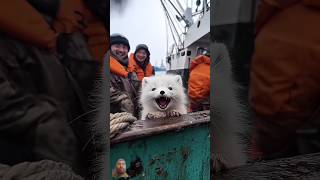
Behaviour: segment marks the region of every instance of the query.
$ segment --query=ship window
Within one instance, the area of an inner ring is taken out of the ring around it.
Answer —
[[[181,51],[181,56],[184,56],[185,54],[184,50],[182,53]]]
[[[187,56],[190,56],[191,55],[191,51],[187,51]]]
[[[202,22],[198,21],[197,26],[198,29],[199,27],[201,23]]]

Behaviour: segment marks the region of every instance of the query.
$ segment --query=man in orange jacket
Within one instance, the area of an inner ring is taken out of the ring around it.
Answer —
[[[155,74],[154,69],[151,64],[150,61],[150,52],[146,44],[140,44],[139,45],[138,44],[134,53],[130,55],[129,65],[129,69],[137,74],[139,81],[142,81],[143,78],[151,76]]]
[[[207,55],[200,55],[193,59],[190,66],[190,72],[188,84],[188,94],[190,102],[189,111],[193,112],[196,111],[207,110],[209,109],[210,91],[210,57]]]
[[[260,159],[270,159],[294,155],[299,153],[296,148],[296,131],[300,128],[307,125],[320,104],[320,77],[319,73],[320,67],[320,38],[319,34],[320,30],[320,0],[262,0],[258,13],[256,24],[256,29],[255,50],[251,65],[250,98],[251,108],[254,115],[254,129],[252,141],[252,158],[257,160]]]
[[[137,117],[139,113],[138,106],[138,99],[137,94],[139,90],[140,83],[135,72],[133,72],[128,68],[129,62],[128,51],[129,53],[130,47],[129,42],[127,38],[120,34],[114,34],[110,36],[110,98],[110,113],[127,112],[132,114]]]

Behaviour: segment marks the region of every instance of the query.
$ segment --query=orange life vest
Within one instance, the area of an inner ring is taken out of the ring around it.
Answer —
[[[112,56],[110,56],[110,72],[115,74],[126,78],[127,76],[128,78],[129,68],[128,70],[122,65]]]
[[[134,54],[132,52],[130,55],[128,68],[130,72],[135,72],[137,75],[139,80],[142,81],[143,78],[146,77],[152,76],[154,75],[154,71],[152,66],[149,62],[147,65],[145,71],[137,64],[134,58]]]
[[[26,42],[34,45],[40,47],[51,49],[55,48],[56,44],[56,36],[54,31],[50,27],[41,14],[30,5],[27,1],[15,0],[11,0],[9,1],[4,1],[0,7],[0,30],[5,33],[15,38]]]
[[[39,47],[52,50],[56,48],[57,35],[45,20],[42,14],[40,13],[26,1],[14,0],[6,1],[0,6],[0,30],[15,38]],[[66,0],[61,2],[60,9],[54,23],[55,28],[60,32],[71,33],[77,31],[76,27],[77,19],[73,11],[79,11],[84,17],[87,26],[82,32],[88,37],[88,46],[91,53],[96,60],[102,61],[105,52],[108,47],[108,34],[102,22],[92,15],[90,11],[86,8],[81,0]]]

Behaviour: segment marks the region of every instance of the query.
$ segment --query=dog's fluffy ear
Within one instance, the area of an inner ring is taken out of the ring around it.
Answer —
[[[182,85],[182,79],[180,75],[175,75],[175,80],[178,84]]]
[[[142,88],[144,88],[148,83],[148,77],[144,77],[142,81]]]

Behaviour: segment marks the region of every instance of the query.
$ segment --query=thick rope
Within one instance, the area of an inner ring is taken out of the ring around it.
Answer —
[[[122,112],[120,113],[110,114],[110,137],[111,139],[115,137],[115,135],[119,134],[122,131],[132,124],[133,122],[137,120],[138,119],[131,114],[126,112]]]

